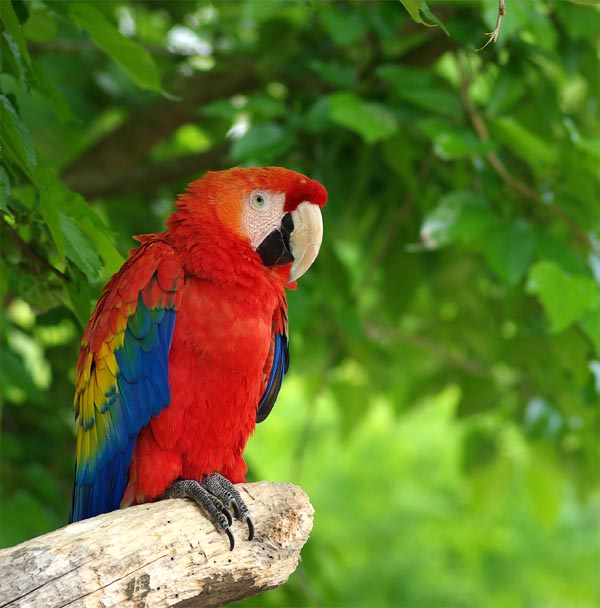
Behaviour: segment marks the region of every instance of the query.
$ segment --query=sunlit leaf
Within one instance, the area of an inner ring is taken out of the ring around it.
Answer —
[[[400,0],[413,20],[418,23],[431,27],[434,25],[439,25],[448,36],[448,32],[439,19],[433,15],[425,0]],[[429,23],[424,20],[421,13],[431,21],[435,23]]]
[[[600,307],[591,310],[581,317],[579,323],[591,341],[595,350],[597,357],[600,357]]]
[[[465,191],[458,191],[446,195],[434,210],[427,214],[421,228],[421,241],[428,248],[439,248],[457,241],[467,242],[483,234],[494,221],[494,215],[490,210],[484,197],[474,193]]]
[[[30,133],[8,98],[0,93],[0,131],[2,134],[4,152],[9,159],[16,163],[25,174],[35,182],[35,173],[37,162],[37,156],[32,142]]]
[[[18,55],[24,65],[29,66],[31,62],[25,39],[23,35],[23,30],[14,11],[12,2],[0,2],[0,20],[3,22],[6,29],[4,34],[8,34],[16,46]]]
[[[74,221],[69,217],[60,212],[60,223],[64,238],[66,255],[70,259],[83,271],[91,282],[97,282],[99,272],[102,266],[100,259],[92,243],[82,232]]]
[[[515,221],[493,225],[487,232],[483,240],[485,259],[492,270],[503,280],[510,284],[515,284],[524,276],[535,251],[537,237],[532,225],[524,220],[519,219]]]
[[[340,7],[333,4],[319,12],[319,18],[329,36],[339,45],[343,47],[355,44],[361,39],[366,32],[367,28],[366,22],[357,13],[350,11],[340,10]]]
[[[575,275],[567,273],[555,264],[547,261],[542,261],[535,264],[530,270],[527,287],[528,292],[538,296],[550,321],[551,330],[556,332],[564,329],[576,321],[582,318],[585,313],[597,308],[600,304],[600,292],[593,280],[583,275]]]
[[[512,117],[505,116],[496,118],[493,123],[498,133],[500,140],[511,149],[514,153],[525,161],[537,166],[541,163],[550,164],[556,164],[558,161],[558,153],[555,147],[547,145],[546,141]]]
[[[288,134],[278,125],[274,123],[266,123],[250,127],[246,133],[234,141],[231,151],[232,159],[237,162],[244,160],[251,159],[266,160],[267,163],[275,155],[283,151],[291,145],[291,141]]]
[[[69,5],[69,15],[80,28],[87,31],[94,43],[115,61],[140,88],[158,92],[162,90],[158,69],[151,55],[141,46],[122,35],[116,27],[95,7],[90,3],[76,2]]]
[[[48,41],[55,37],[57,30],[56,23],[50,16],[45,8],[41,8],[39,9],[31,10],[28,18],[23,28],[23,32],[28,39],[38,42]]]
[[[453,116],[461,114],[462,109],[458,97],[445,89],[442,82],[435,78],[434,74],[425,70],[395,65],[383,65],[377,69],[377,74],[392,85],[395,95],[417,106],[437,114]]]
[[[341,92],[330,96],[330,115],[333,121],[357,133],[366,143],[371,144],[389,137],[397,131],[397,122],[394,116],[386,106],[378,103],[365,101],[354,94],[349,92]]]

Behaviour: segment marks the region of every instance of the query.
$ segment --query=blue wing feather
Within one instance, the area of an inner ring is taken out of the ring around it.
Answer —
[[[265,420],[270,413],[275,403],[283,381],[284,376],[289,366],[289,351],[287,335],[278,333],[273,336],[274,344],[274,351],[272,364],[267,384],[263,395],[257,407],[256,422],[259,423]]]
[[[158,269],[141,288],[138,294],[137,305],[127,318],[121,346],[115,348],[110,386],[106,386],[103,396],[92,384],[106,377],[106,369],[97,377],[93,361],[90,368],[77,369],[80,376],[87,369],[88,384],[83,385],[78,408],[79,427],[77,464],[70,521],[77,521],[119,508],[128,482],[128,474],[136,440],[140,430],[170,403],[170,393],[168,371],[168,359],[176,317],[177,290],[173,286],[167,293],[160,284],[160,275]],[[172,285],[180,285],[180,275],[170,273]],[[151,303],[163,296],[163,301],[151,306],[146,305],[143,294]],[[95,314],[103,314],[102,305],[107,305],[101,301]],[[94,396],[93,406],[88,405],[90,393]],[[172,273],[172,265],[165,270]],[[90,325],[95,321],[93,315]]]

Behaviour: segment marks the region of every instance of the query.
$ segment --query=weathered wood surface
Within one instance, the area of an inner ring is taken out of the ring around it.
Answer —
[[[217,531],[193,502],[183,499],[167,500],[125,509],[73,524],[7,549],[0,550],[0,607],[71,608],[121,607],[152,608],[176,606],[180,608],[213,607],[254,595],[285,583],[298,564],[300,552],[311,531],[314,511],[304,491],[293,484],[259,482],[239,485],[238,489],[249,508],[256,527],[254,541],[247,542],[247,527],[235,520],[232,528],[236,541],[235,548],[230,552],[227,536]]]

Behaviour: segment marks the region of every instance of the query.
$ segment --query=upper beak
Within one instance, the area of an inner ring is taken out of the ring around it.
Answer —
[[[322,242],[323,234],[323,225],[321,212],[318,205],[307,202],[302,202],[291,214],[293,221],[294,228],[290,236],[290,245],[291,253],[294,259],[290,273],[289,282],[295,281],[303,275],[313,263],[317,256]]]

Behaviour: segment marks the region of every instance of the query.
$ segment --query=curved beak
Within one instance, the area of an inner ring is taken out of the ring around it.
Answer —
[[[290,235],[290,245],[291,253],[294,259],[290,273],[289,282],[295,281],[303,275],[313,263],[317,256],[322,242],[323,234],[323,225],[321,212],[318,205],[307,202],[303,202],[291,213],[294,228]]]

